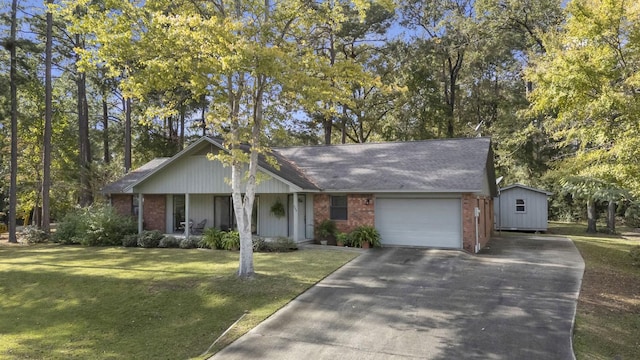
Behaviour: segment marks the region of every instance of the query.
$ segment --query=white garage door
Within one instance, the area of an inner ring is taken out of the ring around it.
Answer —
[[[375,224],[381,235],[382,245],[389,245],[420,246],[447,248],[462,248],[460,199],[422,199],[376,198]]]

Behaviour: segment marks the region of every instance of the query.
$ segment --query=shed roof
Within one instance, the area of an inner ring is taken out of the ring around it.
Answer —
[[[548,196],[550,196],[554,194],[552,193],[544,190],[531,187],[520,184],[513,184],[511,185],[510,185],[500,189],[501,193],[502,192],[515,188],[520,188],[544,194]]]

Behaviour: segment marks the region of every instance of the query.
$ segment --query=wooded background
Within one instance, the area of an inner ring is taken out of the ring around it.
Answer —
[[[157,156],[172,156],[201,135],[223,136],[237,130],[240,140],[249,138],[257,121],[261,147],[416,140],[450,137],[492,136],[497,176],[504,176],[501,186],[517,182],[554,192],[549,215],[556,220],[590,219],[589,230],[595,231],[596,216],[608,214],[609,230],[613,232],[616,216],[637,227],[640,177],[640,6],[637,1],[611,0],[475,0],[239,1],[98,0],[34,2],[36,1],[0,1],[0,210],[7,221],[14,189],[15,217],[48,230],[48,218],[54,221],[76,206],[88,206],[101,198],[100,187]]]

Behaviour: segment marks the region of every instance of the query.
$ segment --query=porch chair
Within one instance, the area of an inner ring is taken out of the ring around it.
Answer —
[[[194,234],[202,234],[207,221],[207,219],[205,219],[203,220],[194,226],[193,225],[192,232]]]

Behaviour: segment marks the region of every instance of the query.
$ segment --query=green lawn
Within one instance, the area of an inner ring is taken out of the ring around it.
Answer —
[[[93,248],[46,245],[27,247],[0,246],[0,359],[42,358],[53,359],[81,358],[86,359],[127,359],[140,358],[175,359],[197,358],[233,323],[247,310],[249,314],[219,342],[214,351],[219,349],[253,327],[302,292],[356,256],[354,252],[323,250],[305,250],[288,253],[255,253],[255,267],[258,274],[254,280],[239,281],[234,274],[238,260],[238,252],[203,250],[123,248]]]
[[[619,229],[625,236],[599,234],[591,235],[585,234],[586,224],[549,223],[549,233],[568,235],[580,251],[585,262],[585,272],[578,304],[575,329],[573,339],[575,352],[577,359],[638,359],[640,352],[640,268],[634,267],[628,254],[630,247],[640,245],[640,234],[625,233],[628,229]]]

